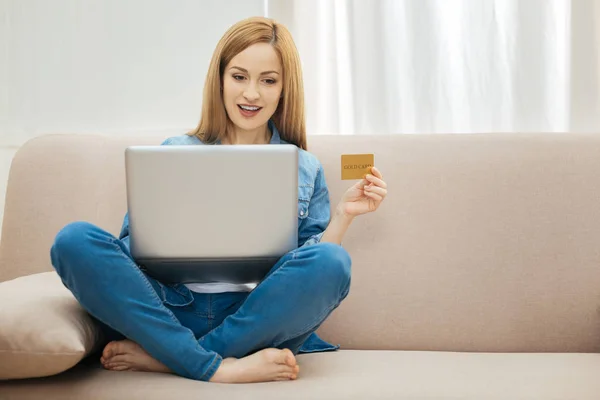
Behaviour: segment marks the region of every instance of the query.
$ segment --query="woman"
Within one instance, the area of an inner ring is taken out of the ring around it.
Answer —
[[[88,312],[99,321],[111,341],[103,350],[101,361],[105,368],[115,371],[152,371],[173,373],[196,380],[237,383],[296,379],[299,371],[295,356],[299,352],[334,350],[338,348],[321,340],[314,332],[347,295],[350,284],[350,257],[339,244],[354,217],[376,210],[386,195],[386,185],[377,169],[345,192],[331,217],[328,190],[320,162],[306,150],[302,77],[299,58],[291,36],[284,26],[265,18],[249,18],[231,27],[219,42],[212,58],[205,85],[202,115],[198,128],[189,134],[167,139],[163,145],[217,145],[294,143],[299,149],[299,247],[283,256],[259,285],[193,284],[166,285],[148,276],[134,263],[129,250],[129,223],[126,215],[119,239],[90,223],[76,222],[68,225],[59,232],[51,251],[52,263],[65,284]],[[269,180],[257,177],[257,183],[266,184]]]

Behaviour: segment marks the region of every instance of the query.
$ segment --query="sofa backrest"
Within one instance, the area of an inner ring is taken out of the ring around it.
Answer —
[[[323,162],[333,207],[352,181],[340,181],[340,154],[372,153],[389,186],[389,195],[378,212],[356,218],[343,243],[354,259],[351,294],[319,330],[323,337],[348,349],[402,349],[406,350],[600,352],[600,135],[566,134],[473,134],[467,135],[309,136],[309,149]],[[53,269],[49,260],[49,249],[57,232],[70,221],[86,220],[118,235],[126,205],[123,150],[131,144],[159,144],[163,138],[141,138],[86,135],[47,135],[28,142],[17,152],[10,172],[0,252],[0,281]]]

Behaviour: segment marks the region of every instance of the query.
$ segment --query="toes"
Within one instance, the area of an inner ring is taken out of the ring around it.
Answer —
[[[115,364],[106,364],[105,367],[107,370],[116,371],[125,371],[130,369],[130,366],[125,364],[117,363]]]
[[[293,367],[289,367],[288,365],[280,365],[277,371],[277,374],[282,376],[286,376],[290,374],[294,374],[296,373]]]
[[[102,355],[103,360],[104,358],[104,362],[110,361],[111,358],[119,354],[126,353],[124,343],[124,341],[112,341],[105,346]]]
[[[297,365],[296,360],[292,352],[288,349],[285,349],[281,350],[282,355],[281,356],[281,364],[285,364],[291,367],[293,367]]]
[[[292,367],[294,367],[298,364],[294,355],[289,349],[285,349],[287,353],[286,362],[286,364]]]
[[[104,359],[108,359],[112,357],[113,356],[114,346],[115,342],[114,341],[109,343],[104,347],[103,351],[102,356]]]
[[[279,374],[275,380],[280,381],[295,380],[296,378],[297,377],[293,374],[289,373],[285,373],[285,374]]]
[[[129,354],[118,354],[120,355],[116,355],[109,360],[107,361],[110,363],[116,364],[117,363],[131,363],[131,358]]]

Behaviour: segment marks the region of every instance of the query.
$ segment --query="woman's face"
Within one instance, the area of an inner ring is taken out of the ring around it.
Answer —
[[[235,56],[225,68],[223,78],[223,100],[228,116],[238,130],[252,131],[265,125],[277,109],[281,94],[283,73],[281,63],[277,54],[273,47],[267,43],[258,43],[250,46]]]

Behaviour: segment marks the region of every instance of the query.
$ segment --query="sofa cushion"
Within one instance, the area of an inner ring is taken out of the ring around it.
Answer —
[[[62,372],[74,366],[86,356],[95,350],[95,344],[99,342],[99,331],[95,323],[63,284],[55,271],[31,275],[0,283],[0,379],[12,379],[48,376]]]
[[[300,355],[298,359],[301,370],[297,381],[236,385],[218,384],[195,381],[168,374],[132,372],[114,372],[103,370],[95,359],[86,360],[90,365],[80,365],[58,376],[27,381],[12,381],[0,386],[0,399],[30,400],[105,399],[130,399],[159,400],[173,397],[191,399],[236,399],[285,400],[386,399],[402,400],[429,399],[450,399],[477,400],[522,399],[535,400],[564,399],[597,400],[600,392],[600,354],[502,353],[468,353],[343,350],[337,352]]]

